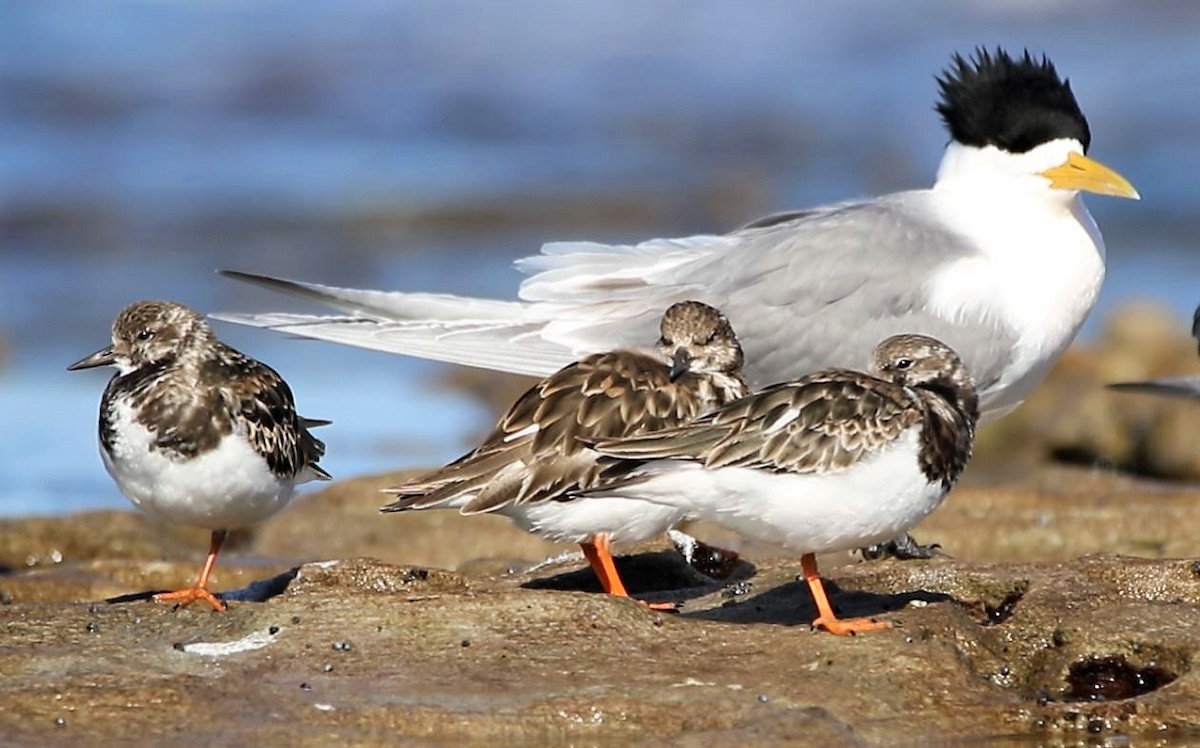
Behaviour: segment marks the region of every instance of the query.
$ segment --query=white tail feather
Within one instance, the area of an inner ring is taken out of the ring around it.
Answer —
[[[364,348],[513,373],[544,377],[586,353],[651,342],[661,312],[671,303],[688,298],[697,291],[692,285],[675,283],[670,278],[680,266],[735,243],[730,237],[699,236],[685,239],[657,239],[634,245],[609,246],[587,242],[561,242],[544,245],[542,255],[517,261],[518,269],[536,273],[521,285],[520,301],[503,301],[423,293],[388,292],[337,287],[232,271],[220,271],[225,276],[323,304],[350,316],[317,316],[297,314],[212,314],[215,319]]]
[[[390,353],[409,355],[463,365],[538,377],[547,376],[578,357],[571,350],[529,334],[529,325],[512,324],[508,326],[475,324],[467,325],[426,322],[389,322],[361,318],[272,313],[268,314],[212,314],[212,318],[233,323],[268,329],[288,334]]]

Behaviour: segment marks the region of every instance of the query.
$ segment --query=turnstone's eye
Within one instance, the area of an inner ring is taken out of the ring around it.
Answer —
[[[900,358],[894,363],[894,368],[901,370],[906,370],[910,368],[913,364],[913,360],[908,358]]]
[[[661,347],[667,347],[671,345],[670,340],[669,342],[665,336],[662,336],[658,341],[657,345]]]
[[[137,340],[141,341],[145,341],[150,339],[153,335],[153,331],[149,329],[143,329],[138,332],[136,336]]]

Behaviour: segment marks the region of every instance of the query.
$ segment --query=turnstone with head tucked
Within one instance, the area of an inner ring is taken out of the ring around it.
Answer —
[[[620,459],[602,469],[602,480],[612,479],[589,494],[598,501],[634,496],[800,552],[804,575],[819,611],[813,625],[841,635],[890,626],[884,621],[837,618],[828,602],[816,565],[815,553],[852,549],[891,538],[916,524],[938,506],[969,460],[979,408],[974,382],[956,353],[934,338],[907,334],[887,338],[873,350],[869,374],[833,368],[764,389],[684,425],[652,434],[589,442],[597,452]]]
[[[168,522],[212,529],[210,552],[194,587],[157,595],[154,599],[187,604],[201,598],[220,611],[226,606],[208,590],[208,580],[227,531],[263,521],[289,504],[296,484],[330,476],[316,464],[324,452],[324,444],[309,433],[308,428],[328,423],[303,418],[296,413],[291,389],[273,369],[220,342],[202,316],[186,306],[166,301],[139,301],[122,310],[112,326],[112,344],[69,366],[73,370],[112,365],[117,371],[104,391],[100,406],[99,433],[103,463],[123,493],[140,509]]]
[[[444,468],[393,489],[399,500],[382,508],[386,512],[437,507],[458,507],[463,514],[498,512],[511,518],[519,527],[554,541],[578,543],[607,593],[623,597],[629,596],[612,560],[610,544],[634,542],[661,534],[684,517],[678,509],[639,501],[634,491],[621,500],[569,499],[570,493],[595,486],[598,479],[597,455],[581,443],[578,438],[617,438],[675,426],[746,394],[747,387],[741,373],[743,354],[731,326],[720,311],[695,301],[683,301],[668,308],[660,321],[661,336],[655,352],[624,349],[591,355],[565,367],[529,388],[511,407],[480,446]]]

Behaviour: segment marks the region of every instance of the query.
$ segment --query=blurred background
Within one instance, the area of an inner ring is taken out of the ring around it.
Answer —
[[[215,276],[217,268],[234,268],[349,286],[512,296],[520,279],[509,264],[549,240],[586,239],[609,242],[725,231],[764,213],[930,184],[947,138],[934,112],[935,77],[953,54],[982,44],[1047,53],[1069,79],[1093,129],[1092,155],[1127,176],[1144,195],[1141,203],[1091,197],[1088,202],[1109,246],[1109,280],[1081,340],[1093,339],[1115,308],[1134,299],[1152,299],[1169,311],[1181,334],[1200,295],[1200,219],[1196,215],[1200,120],[1200,3],[1045,0],[890,2],[700,2],[689,0],[338,2],[39,2],[0,2],[0,416],[0,515],[55,514],[82,508],[127,506],[97,458],[95,412],[108,373],[66,373],[65,365],[106,344],[113,316],[138,297],[169,298],[209,311],[316,310]],[[491,409],[453,381],[450,367],[218,324],[223,339],[277,368],[294,387],[303,414],[334,419],[326,467],[337,477],[449,460],[490,424]]]

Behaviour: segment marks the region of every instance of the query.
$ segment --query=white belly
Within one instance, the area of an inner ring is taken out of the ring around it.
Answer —
[[[637,543],[664,533],[684,518],[684,512],[677,508],[631,498],[580,498],[569,501],[549,501],[502,507],[494,512],[509,518],[517,527],[553,542],[572,543],[591,542],[597,535],[607,535],[612,543],[619,544]],[[444,508],[461,508],[474,499],[476,494],[465,494],[440,506]]]
[[[500,511],[521,528],[552,541],[576,543],[589,542],[597,535],[607,535],[612,542],[617,544],[636,543],[662,534],[683,519],[684,513],[676,508],[628,498],[583,498],[564,502],[551,501],[506,508]]]
[[[165,521],[214,529],[233,529],[263,521],[286,506],[292,498],[294,487],[292,481],[281,481],[272,474],[265,461],[250,446],[248,442],[237,433],[223,439],[217,448],[189,460],[175,460],[162,451],[151,449],[151,433],[132,419],[127,408],[119,408],[116,439],[110,455],[102,448],[101,454],[106,468],[124,494],[139,508]]]
[[[715,522],[748,537],[782,545],[801,554],[847,550],[887,540],[914,526],[938,506],[945,494],[940,483],[931,485],[921,472],[916,459],[917,430],[913,429],[890,449],[848,470],[820,475],[799,475],[733,467],[707,470],[693,462],[659,461],[646,464],[647,480],[613,492],[622,497],[627,491],[681,509],[687,517]]]

